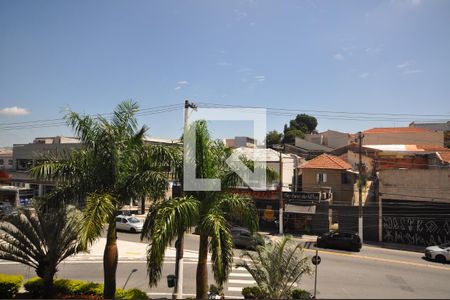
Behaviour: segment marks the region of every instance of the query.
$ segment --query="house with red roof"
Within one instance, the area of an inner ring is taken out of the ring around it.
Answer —
[[[352,171],[352,165],[340,158],[339,157],[327,154],[323,154],[313,159],[306,162],[307,163],[301,167],[302,173],[302,187],[303,191],[312,192],[321,191],[327,188],[331,189],[333,203],[341,203],[352,204],[353,195],[354,193],[354,184],[356,180],[355,172]]]

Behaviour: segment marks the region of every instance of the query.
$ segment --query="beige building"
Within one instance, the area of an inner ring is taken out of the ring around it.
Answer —
[[[13,168],[13,156],[12,151],[11,149],[1,148],[0,151],[0,170],[9,170]]]
[[[335,149],[348,145],[351,141],[352,136],[350,134],[332,130],[328,130],[320,133],[312,134],[306,134],[304,140],[317,144],[329,147]]]
[[[364,131],[363,145],[390,145],[394,144],[419,145],[423,144],[426,145],[432,145],[442,147],[444,146],[444,135],[442,131],[436,131],[428,129],[416,127],[395,127],[393,128],[374,128]]]
[[[333,203],[338,204],[346,204],[351,205],[353,201],[355,177],[355,173],[351,171],[352,167],[350,164],[338,157],[326,154],[323,154],[307,162],[305,165],[301,166],[302,174],[302,190],[305,192],[315,192],[330,188],[333,196]]]

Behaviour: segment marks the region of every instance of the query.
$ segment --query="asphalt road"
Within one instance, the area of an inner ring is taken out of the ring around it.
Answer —
[[[322,260],[318,268],[317,298],[421,298],[438,298],[447,299],[450,294],[450,264],[441,264],[424,260],[421,253],[384,249],[365,245],[360,253],[330,250],[318,250]],[[175,264],[173,257],[165,261],[161,283],[156,287],[149,289],[146,274],[146,263],[144,259],[120,261],[117,274],[117,286],[122,288],[131,270],[137,269],[127,284],[127,288],[137,287],[148,292],[152,298],[165,297],[170,297],[172,290],[167,287],[165,279],[168,274],[173,273]],[[58,276],[64,278],[81,279],[102,282],[103,278],[102,264],[101,260],[85,262],[75,261],[65,262],[60,266]],[[225,295],[230,298],[241,297],[240,291],[242,287],[251,285],[253,281],[251,277],[245,270],[233,269],[230,277],[224,288]],[[195,258],[186,258],[184,265],[184,289],[185,297],[193,297],[195,292],[195,281],[196,263]],[[0,262],[0,273],[23,274],[27,278],[35,276],[33,270],[18,264],[12,264],[8,262]],[[192,252],[198,249],[198,236],[192,235],[186,235],[185,242],[185,249]],[[312,291],[314,287],[314,276],[305,276],[300,287]],[[119,233],[119,239],[134,242],[140,242],[138,234]],[[315,254],[314,246],[310,242],[304,252],[310,257]],[[212,273],[210,268],[209,281],[213,283]],[[235,257],[239,257],[240,250],[235,250]]]

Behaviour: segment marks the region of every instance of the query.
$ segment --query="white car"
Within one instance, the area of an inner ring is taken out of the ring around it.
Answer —
[[[427,247],[425,250],[425,254],[426,258],[438,261],[439,262],[443,263],[447,261],[450,261],[450,243],[446,243],[444,244]]]
[[[143,227],[143,222],[135,217],[133,216],[128,216],[120,215],[116,217],[116,229],[130,232],[134,233],[139,232],[141,232]]]

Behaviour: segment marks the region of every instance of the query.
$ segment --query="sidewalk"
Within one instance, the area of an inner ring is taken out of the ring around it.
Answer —
[[[147,244],[120,240],[117,240],[117,244],[119,255],[119,260],[146,260],[147,254]],[[90,248],[88,253],[80,253],[67,259],[69,261],[93,261],[102,260],[103,258],[104,249],[106,244],[106,238],[99,238]],[[165,259],[174,259],[176,253],[175,248],[171,247],[167,247],[165,254]],[[184,258],[189,259],[197,259],[198,257],[197,252],[188,250],[184,250]]]

